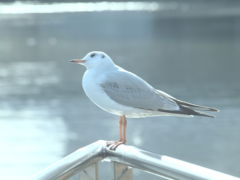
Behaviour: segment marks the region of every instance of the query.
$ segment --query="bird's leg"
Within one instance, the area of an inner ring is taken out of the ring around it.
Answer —
[[[119,123],[119,141],[117,142],[122,142],[123,140],[123,116],[120,116]]]
[[[119,123],[119,140],[114,142],[115,143],[110,143],[109,142],[108,147],[109,145],[111,150],[116,150],[116,149],[119,145],[127,143],[126,142],[126,129],[127,123],[126,118],[123,114],[123,116],[120,116]]]
[[[123,136],[122,141],[124,145],[126,142],[126,133],[127,125],[127,121],[125,116],[122,116],[123,124]]]
[[[118,143],[125,144],[126,142],[126,131],[127,123],[126,116],[124,115],[122,116],[120,116],[119,125],[120,137]]]

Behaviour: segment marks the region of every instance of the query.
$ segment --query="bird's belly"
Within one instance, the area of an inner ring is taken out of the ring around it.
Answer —
[[[127,106],[122,105],[118,103],[113,100],[104,92],[100,86],[94,83],[88,84],[83,83],[83,88],[85,92],[89,99],[93,102],[99,107],[104,110],[110,113],[120,116],[124,115],[131,118],[137,118],[141,117],[154,116],[153,112],[151,111],[145,110]]]

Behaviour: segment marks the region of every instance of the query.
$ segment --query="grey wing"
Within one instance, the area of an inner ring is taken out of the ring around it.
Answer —
[[[115,72],[107,73],[103,81],[100,85],[106,94],[113,100],[120,104],[131,107],[143,109],[148,110],[159,111],[160,109],[164,110],[168,110],[172,111],[179,110],[178,104],[173,100],[164,94],[161,93],[155,89],[145,81],[139,77],[134,74],[127,71],[117,71]]]

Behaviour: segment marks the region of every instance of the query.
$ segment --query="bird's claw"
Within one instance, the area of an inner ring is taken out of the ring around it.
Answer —
[[[119,145],[124,144],[124,142],[122,141],[108,141],[107,143],[107,147],[111,150],[115,151]]]

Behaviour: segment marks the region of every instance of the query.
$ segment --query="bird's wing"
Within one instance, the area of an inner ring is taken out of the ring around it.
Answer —
[[[178,104],[164,93],[162,93],[155,89],[145,81],[136,75],[127,71],[123,70],[119,70],[111,72],[105,74],[103,79],[100,85],[106,94],[113,100],[120,104],[131,107],[143,109],[148,110],[159,111],[164,110],[168,110],[172,111],[179,110]]]

